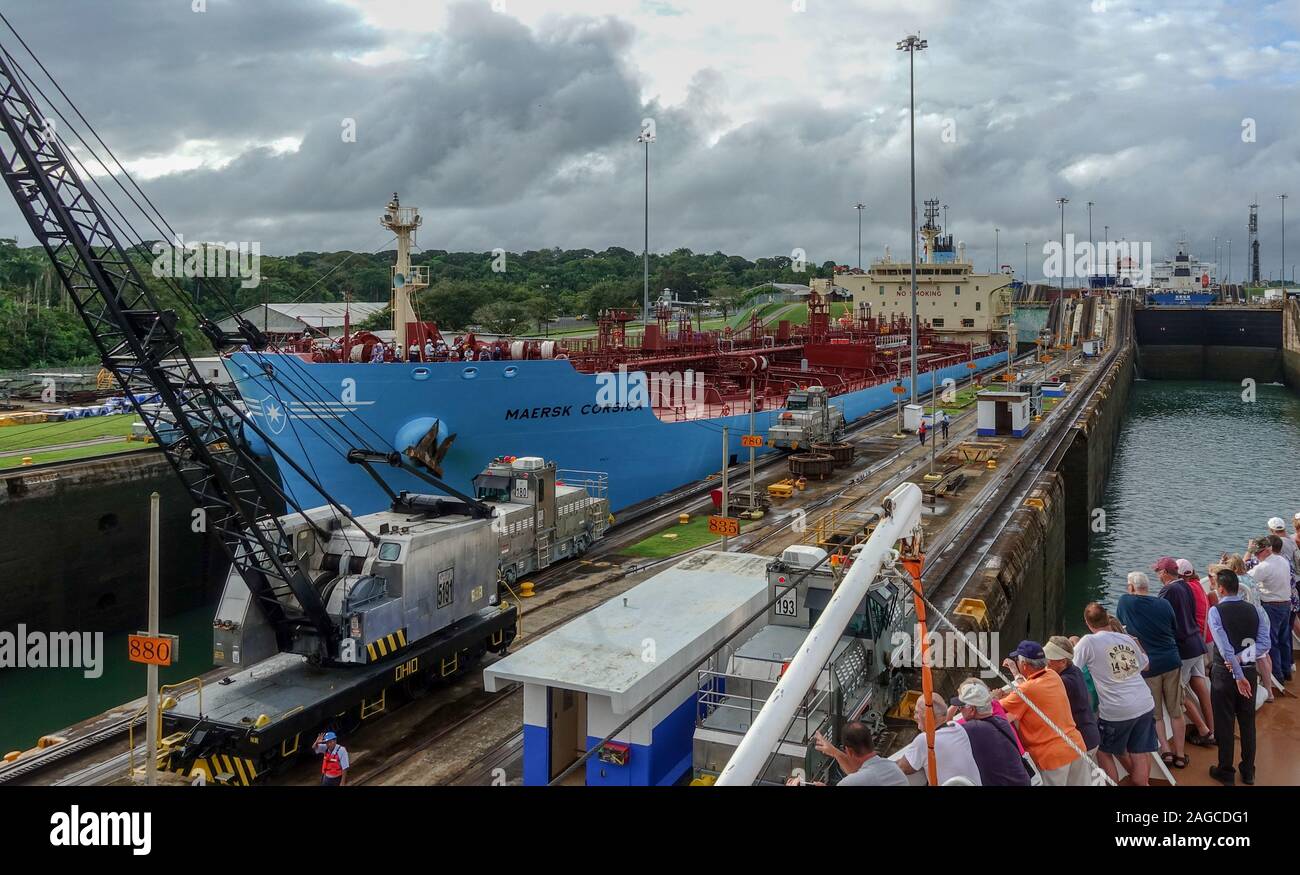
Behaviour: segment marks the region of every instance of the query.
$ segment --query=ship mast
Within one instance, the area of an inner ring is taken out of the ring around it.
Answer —
[[[380,219],[381,225],[392,231],[397,237],[397,259],[392,271],[392,290],[390,304],[393,330],[395,334],[394,347],[405,356],[408,344],[408,325],[415,320],[410,298],[412,294],[428,286],[428,267],[420,266],[413,269],[410,260],[410,249],[415,233],[422,221],[417,207],[401,207],[398,195],[394,193],[385,213]]]

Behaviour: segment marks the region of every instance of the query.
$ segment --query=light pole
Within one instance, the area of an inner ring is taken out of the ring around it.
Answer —
[[[649,145],[656,140],[653,125],[643,125],[637,141],[643,143],[645,147],[645,185],[644,220],[643,277],[643,326],[647,328],[649,324],[648,237]]]
[[[1069,202],[1068,198],[1058,197],[1056,201],[1060,210],[1061,222],[1060,241],[1062,264],[1061,262],[1058,308],[1058,346],[1064,347],[1065,343],[1064,337],[1065,329],[1065,302],[1064,293],[1065,263],[1064,206]]]
[[[1089,237],[1089,253],[1090,275],[1088,285],[1090,289],[1092,285],[1091,275],[1095,275],[1095,252],[1093,248],[1092,215],[1092,209],[1096,202],[1087,201]]]
[[[1029,241],[1024,241],[1025,253],[1025,266],[1024,283],[1026,288],[1028,287],[1029,271]]]
[[[1232,267],[1231,250],[1231,240],[1229,237],[1226,242],[1227,248],[1227,262],[1226,283],[1231,285],[1231,271]]]
[[[1213,239],[1214,241],[1214,255],[1215,277],[1216,283],[1219,279],[1219,253],[1218,238],[1216,234]]]
[[[1280,277],[1282,286],[1285,291],[1286,285],[1285,237],[1285,203],[1288,196],[1285,192],[1277,196],[1281,202],[1281,268]]]
[[[995,227],[995,273],[1000,272],[1000,229]]]
[[[944,204],[942,208],[944,212],[944,230],[946,234],[951,235],[948,224],[948,205]]]
[[[1107,282],[1109,285],[1109,266],[1110,262],[1109,243],[1109,226],[1105,224],[1104,229],[1105,238],[1104,239],[1104,246],[1106,261],[1106,270]]]
[[[909,35],[897,43],[896,49],[909,54],[910,128],[910,220],[911,254],[910,385],[910,397],[914,402],[917,397],[918,340],[917,319],[917,231],[915,165],[915,108],[914,61],[916,52],[926,49],[929,44],[917,35]]]
[[[858,213],[858,247],[857,268],[861,271],[861,250],[862,220],[862,212],[866,205],[860,202],[855,204],[855,208]]]

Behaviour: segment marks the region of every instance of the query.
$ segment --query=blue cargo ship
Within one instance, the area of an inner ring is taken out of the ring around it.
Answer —
[[[762,325],[755,314],[746,328],[702,331],[687,312],[661,301],[639,335],[628,330],[633,315],[623,310],[598,313],[595,338],[561,341],[477,337],[472,333],[445,339],[435,324],[417,319],[410,295],[427,285],[427,269],[410,264],[410,243],[420,219],[415,209],[401,206],[395,195],[380,221],[398,236],[397,262],[393,269],[393,339],[346,329],[343,338],[305,338],[278,352],[239,351],[227,357],[228,368],[253,420],[274,446],[245,429],[254,451],[275,457],[286,492],[303,508],[326,503],[289,460],[357,514],[383,510],[390,500],[365,468],[346,461],[350,449],[403,453],[461,490],[494,458],[511,455],[541,456],[566,469],[607,472],[611,509],[620,510],[717,472],[722,461],[721,429],[729,426],[729,455],[739,459],[753,404],[754,432],[761,436],[784,411],[788,392],[821,384],[849,422],[893,405],[900,394],[909,401],[910,326],[904,319],[878,320],[864,303],[856,315],[831,319],[829,304],[814,292],[809,299],[806,324]],[[956,343],[938,338],[929,323],[918,324],[918,393],[998,367],[1006,363],[1005,344]],[[427,483],[399,467],[376,471],[393,490],[427,491]]]

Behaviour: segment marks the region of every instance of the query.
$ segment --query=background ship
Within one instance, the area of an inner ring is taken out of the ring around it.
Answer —
[[[734,460],[740,456],[742,436],[749,432],[752,393],[754,432],[762,435],[783,410],[788,391],[812,385],[823,385],[849,422],[894,404],[899,383],[907,400],[910,355],[907,319],[878,320],[864,303],[854,315],[832,319],[829,304],[815,292],[810,296],[806,324],[761,325],[756,315],[745,328],[702,331],[685,315],[662,304],[639,335],[628,330],[634,314],[620,309],[599,313],[595,338],[560,341],[477,338],[472,333],[445,339],[435,324],[415,319],[410,295],[427,285],[427,273],[410,263],[410,246],[421,217],[394,196],[380,222],[397,234],[398,251],[393,273],[393,341],[387,344],[371,331],[346,332],[341,341],[306,341],[279,353],[240,351],[229,356],[229,370],[253,418],[270,434],[275,449],[251,436],[254,451],[275,455],[285,489],[304,506],[319,505],[322,498],[298,469],[309,474],[357,514],[382,510],[390,500],[366,467],[348,463],[349,451],[401,452],[453,486],[464,489],[491,459],[505,455],[540,455],[565,468],[607,472],[611,509],[625,508],[720,470],[722,426],[730,427],[727,454]],[[1005,364],[1005,344],[944,341],[924,322],[918,326],[918,393]],[[422,489],[419,478],[397,467],[377,471],[393,491]],[[357,434],[371,445],[357,448]]]

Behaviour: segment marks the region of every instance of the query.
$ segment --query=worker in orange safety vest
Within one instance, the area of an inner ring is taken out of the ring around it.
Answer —
[[[321,785],[326,786],[341,786],[346,784],[346,776],[349,765],[349,758],[346,749],[338,743],[336,733],[330,731],[318,735],[314,747],[315,752],[323,755]]]

